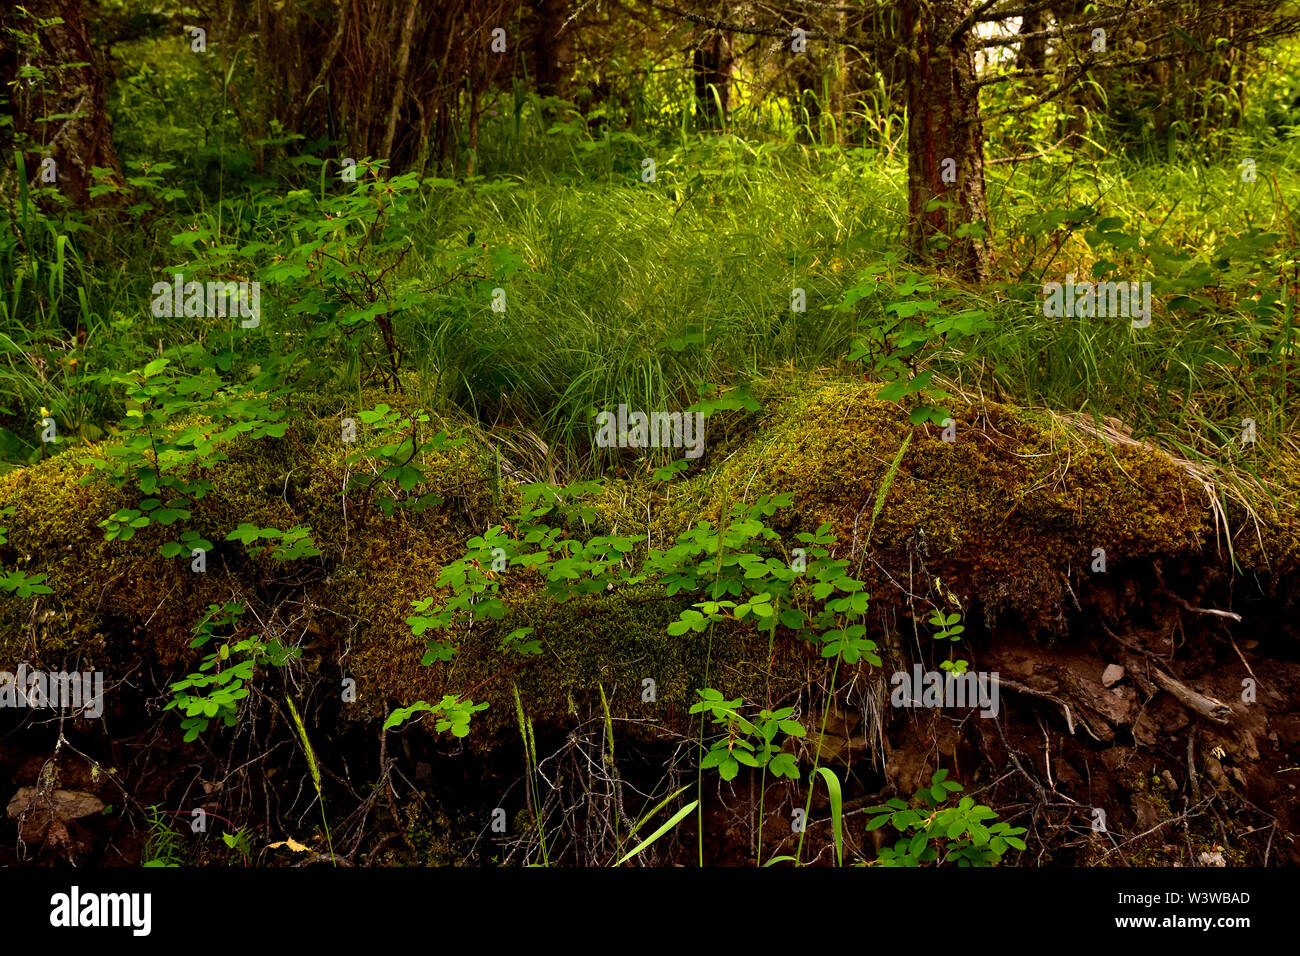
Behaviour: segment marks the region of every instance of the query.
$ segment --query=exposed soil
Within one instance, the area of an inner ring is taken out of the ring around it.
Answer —
[[[847,857],[868,860],[893,830],[866,831],[867,808],[895,795],[907,798],[941,766],[1010,824],[1028,827],[1028,850],[1007,860],[1030,865],[1274,865],[1299,863],[1300,666],[1294,629],[1273,619],[1266,602],[1240,601],[1241,622],[1207,611],[1223,609],[1204,595],[1198,605],[1149,581],[1091,581],[1064,637],[1051,643],[1031,638],[1010,619],[971,629],[972,666],[1000,675],[1000,713],[990,720],[972,709],[883,708],[877,725],[871,702],[888,701],[887,677],[881,669],[841,675],[838,708],[827,717],[823,758],[844,780]],[[223,750],[181,743],[166,715],[144,719],[118,704],[101,722],[65,721],[61,726],[46,713],[6,711],[0,769],[7,796],[38,787],[45,799],[30,799],[22,822],[6,818],[0,854],[25,864],[139,865],[147,854],[144,808],[155,805],[171,817],[188,862],[240,863],[218,834],[247,827],[255,863],[288,865],[329,862],[300,745],[270,699]],[[325,769],[325,798],[335,852],[345,863],[491,863],[541,859],[518,736],[468,743],[459,753],[420,728],[387,738],[387,780],[379,785],[380,741],[375,723],[355,722],[319,707],[311,716],[313,748]],[[630,713],[613,715],[615,760],[608,761],[603,718],[578,711],[567,726],[536,727],[536,753],[550,782],[549,862],[606,863],[615,836],[671,789],[694,782],[691,741]],[[803,786],[743,775],[730,784],[706,775],[704,857],[711,864],[752,864],[760,848],[759,799],[763,859],[794,853],[800,837],[792,826],[807,797]],[[641,858],[644,862],[693,864],[699,857],[694,814]],[[826,864],[833,862],[826,791],[815,789],[804,857]],[[1156,671],[1231,710],[1223,724],[1200,714],[1156,682]],[[797,701],[814,729],[822,723],[812,688]],[[210,814],[206,834],[190,829],[196,806]],[[263,847],[290,837],[300,840],[303,850]],[[806,781],[815,729],[800,753]],[[505,834],[492,831],[493,810],[504,809]],[[1256,678],[1254,702],[1243,701],[1243,680]],[[92,798],[90,816],[63,803]],[[1176,580],[1196,580],[1187,568]]]

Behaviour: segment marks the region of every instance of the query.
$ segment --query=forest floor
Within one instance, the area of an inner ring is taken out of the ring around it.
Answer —
[[[213,863],[610,862],[656,803],[696,780],[702,726],[688,710],[706,685],[770,709],[791,706],[808,732],[781,745],[799,767],[799,780],[747,771],[729,781],[708,773],[698,790],[702,804],[640,861],[739,864],[786,855],[833,862],[833,815],[843,815],[845,859],[869,861],[898,836],[890,826],[867,830],[873,807],[927,788],[939,768],[1025,836],[1006,861],[1032,865],[1224,865],[1300,863],[1300,673],[1295,610],[1299,539],[1294,495],[1272,511],[1209,495],[1199,470],[1143,442],[1104,439],[1071,419],[977,400],[953,402],[955,437],[932,425],[913,430],[900,407],[876,398],[877,386],[840,378],[779,376],[756,387],[757,407],[717,414],[707,454],[679,481],[655,481],[632,452],[613,479],[586,495],[579,537],[626,535],[663,548],[701,520],[723,521],[730,504],[788,492],[794,502],[765,519],[784,542],[826,527],[832,557],[846,559],[871,595],[865,619],[879,662],[839,660],[832,669],[815,644],[779,629],[770,636],[733,619],[704,636],[664,632],[689,602],[630,584],[554,602],[526,571],[501,580],[507,615],[464,634],[455,659],[421,665],[427,642],[409,627],[412,603],[450,593],[433,583],[471,535],[510,518],[521,488],[485,444],[427,453],[418,487],[387,486],[397,507],[390,516],[339,494],[349,470],[336,416],[297,420],[282,438],[234,442],[192,525],[217,542],[204,573],[156,556],[167,529],[152,526],[127,541],[105,542],[98,523],[132,498],[65,455],[0,476],[0,509],[9,509],[6,554],[47,573],[52,594],[3,599],[2,667],[105,672],[103,719],[5,708],[0,762],[17,860],[116,866],[161,859]],[[303,653],[281,668],[260,664],[249,709],[235,730],[182,741],[177,712],[166,709],[205,607],[233,594],[246,604],[259,632]],[[428,721],[383,731],[391,707],[460,693],[490,705],[453,744]],[[986,696],[972,707],[912,694],[923,706],[900,704],[899,675],[932,671],[961,655]],[[217,533],[242,521],[275,528],[308,525],[322,554],[292,567]],[[508,659],[498,650],[505,632],[529,627],[541,653]],[[807,789],[814,765],[831,768],[843,787],[837,814],[820,785]],[[935,639],[927,616],[939,610],[965,623],[960,640]],[[435,486],[444,501],[419,511],[401,508]],[[320,798],[307,770],[320,767]]]

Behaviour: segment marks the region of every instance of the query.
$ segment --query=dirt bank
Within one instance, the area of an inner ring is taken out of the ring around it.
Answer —
[[[1053,417],[988,404],[954,406],[955,432],[911,428],[897,406],[875,401],[872,386],[804,380],[769,385],[762,412],[716,420],[707,456],[677,482],[656,482],[635,459],[587,499],[584,535],[622,535],[661,549],[698,521],[720,522],[732,504],[788,491],[794,502],[767,522],[788,543],[827,524],[835,557],[848,560],[872,597],[862,619],[882,661],[837,667],[783,626],[771,638],[741,622],[675,638],[666,629],[690,603],[653,580],[558,603],[524,573],[503,586],[504,616],[463,636],[452,659],[421,666],[427,640],[408,625],[413,601],[447,596],[434,582],[470,538],[514,511],[521,492],[508,466],[481,440],[427,458],[423,484],[393,495],[439,493],[439,506],[385,517],[343,491],[351,470],[336,418],[298,423],[282,438],[232,445],[190,525],[214,543],[204,574],[158,552],[169,531],[152,526],[128,541],[106,542],[98,522],[140,496],[93,479],[72,454],[0,477],[3,568],[45,574],[51,594],[0,596],[0,668],[104,673],[104,714],[93,721],[33,707],[0,709],[0,779],[10,811],[0,843],[20,860],[130,865],[159,857],[168,830],[180,838],[170,852],[189,862],[304,862],[332,852],[350,862],[610,862],[643,812],[688,783],[671,808],[695,797],[699,723],[688,711],[705,682],[754,706],[793,706],[809,737],[797,745],[802,784],[743,771],[732,783],[704,776],[705,858],[734,864],[793,851],[822,721],[821,759],[843,780],[848,857],[871,861],[890,828],[867,832],[868,808],[897,795],[907,800],[940,767],[1012,825],[1026,827],[1028,850],[1008,854],[1007,863],[1232,865],[1300,862],[1296,626],[1297,496],[1253,509],[1207,492],[1206,474],[1130,440],[1109,443]],[[235,599],[248,605],[240,627],[303,653],[286,667],[259,667],[234,729],[217,727],[186,743],[168,685],[194,671],[204,652],[189,645],[206,606]],[[968,707],[897,707],[891,700],[895,672],[932,671],[956,655],[998,685],[996,716]],[[423,723],[385,733],[380,725],[395,706],[461,693],[488,704],[461,739]],[[225,537],[242,522],[280,529],[308,524],[321,556],[281,563]],[[690,862],[698,857],[694,814],[637,862]],[[814,792],[803,856],[830,862],[828,809],[821,787]],[[542,652],[522,659],[501,655],[502,637],[526,626]],[[929,617],[957,613],[966,629],[959,642],[935,641]],[[328,843],[307,754],[320,766]],[[194,808],[209,813],[207,832],[191,831]],[[243,831],[233,849],[218,836]]]

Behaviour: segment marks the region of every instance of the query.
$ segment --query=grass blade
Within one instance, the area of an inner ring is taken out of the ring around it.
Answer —
[[[650,836],[614,864],[616,866],[620,866],[629,859],[641,853],[674,827],[684,818],[692,812],[698,804],[699,800],[695,800],[680,809],[677,813]]]
[[[871,534],[878,516],[882,510],[884,501],[898,471],[903,456],[910,444],[913,432],[909,432],[885,475],[880,488],[877,493],[874,504],[869,527],[865,541],[870,542]]]
[[[829,793],[832,815],[832,821],[837,862],[838,866],[843,866],[843,832],[842,809],[842,796],[840,783],[833,771],[825,767],[820,767],[816,770],[824,779]]]
[[[667,804],[689,788],[689,784],[682,786],[676,791],[669,795],[641,818],[630,831],[629,836],[633,835],[658,812]]]

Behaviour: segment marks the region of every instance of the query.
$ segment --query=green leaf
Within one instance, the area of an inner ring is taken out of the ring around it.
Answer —
[[[907,386],[907,379],[899,378],[883,386],[879,391],[877,397],[881,401],[890,401],[897,402],[906,394]]]
[[[694,800],[682,808],[652,834],[617,861],[614,865],[619,866],[645,850],[674,827],[698,806],[698,800]]]
[[[837,864],[843,867],[842,796],[840,783],[836,775],[827,767],[818,767],[817,771],[822,777],[828,789],[832,814],[832,821]]]

